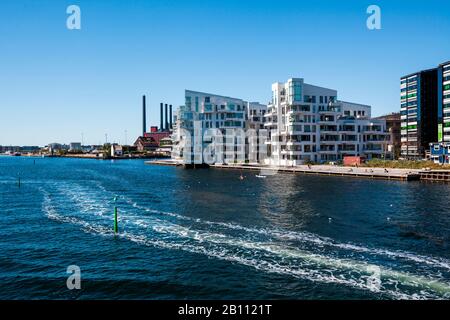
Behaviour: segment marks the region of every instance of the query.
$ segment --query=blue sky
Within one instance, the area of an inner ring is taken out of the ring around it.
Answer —
[[[450,1],[364,0],[328,1],[202,0],[76,0],[67,1],[59,0],[1,0],[0,8],[0,145],[44,145],[51,142],[67,142],[80,141],[83,132],[85,144],[104,143],[106,133],[111,141],[125,143],[125,130],[130,144],[141,131],[141,95],[148,94],[149,124],[159,124],[159,102],[163,101],[177,106],[184,103],[184,88],[227,95],[266,103],[271,97],[271,83],[301,76],[309,83],[337,89],[340,99],[371,104],[374,116],[399,110],[399,77],[450,60]],[[372,4],[380,5],[382,12],[382,30],[372,32],[366,28],[366,8]],[[80,5],[82,15],[82,30],[72,32],[66,28],[66,8],[72,4]]]

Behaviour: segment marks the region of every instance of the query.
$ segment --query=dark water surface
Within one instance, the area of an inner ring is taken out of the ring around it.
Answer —
[[[240,172],[213,170],[185,170],[173,167],[147,166],[141,161],[106,161],[67,159],[41,159],[0,157],[0,299],[312,299],[450,299],[450,185],[367,180],[337,177],[299,176],[280,174],[260,180],[248,171],[245,181],[239,181]],[[81,268],[82,290],[69,291],[66,286],[68,265],[76,265]],[[113,237],[113,197],[118,195],[120,236]],[[18,188],[17,177],[20,172],[22,186]]]

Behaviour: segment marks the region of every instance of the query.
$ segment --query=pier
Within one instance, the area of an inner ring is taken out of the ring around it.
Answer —
[[[361,178],[391,180],[408,181],[416,181],[421,179],[422,174],[422,170],[412,169],[390,169],[378,168],[356,167],[346,167],[326,165],[314,165],[310,166],[304,165],[292,167],[278,166],[277,167],[254,164],[217,164],[209,166],[209,168],[227,170],[240,170],[253,171],[259,174],[266,175],[271,175],[275,173],[305,174],[310,175],[340,176]],[[172,160],[158,160],[154,161],[149,161],[145,164],[152,165],[178,166],[185,167],[182,163]],[[450,177],[450,172],[448,176]]]
[[[419,173],[420,175],[420,180],[426,181],[437,182],[450,182],[450,171],[446,170],[424,170]]]

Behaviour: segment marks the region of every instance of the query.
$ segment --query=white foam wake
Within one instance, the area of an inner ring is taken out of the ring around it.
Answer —
[[[159,219],[154,219],[149,222],[129,216],[122,216],[123,222],[133,224],[143,228],[152,228],[156,233],[168,234],[181,238],[193,240],[193,243],[168,242],[168,240],[150,239],[145,235],[140,235],[127,232],[122,233],[120,237],[139,243],[164,248],[175,249],[198,253],[228,261],[232,261],[261,270],[294,276],[299,278],[327,283],[336,283],[366,290],[374,290],[367,282],[368,270],[372,265],[362,262],[332,258],[307,252],[275,243],[267,243],[253,242],[242,239],[238,239],[221,234],[194,230]],[[420,287],[432,291],[412,294],[384,287],[380,288],[381,292],[395,298],[407,299],[436,298],[449,295],[450,291],[449,285],[436,279],[430,279],[386,269],[381,269],[381,277],[386,284],[399,284],[414,287]],[[75,217],[68,217],[59,215],[51,204],[51,200],[48,194],[44,196],[43,209],[49,218],[64,223],[79,225],[86,232],[108,236],[112,235],[111,229],[98,224],[90,223]],[[256,252],[262,251],[272,255],[274,259],[267,260]],[[343,271],[350,271],[359,275],[351,276]],[[286,263],[285,259],[291,259],[291,263]],[[239,248],[238,253],[231,248]],[[298,261],[296,266],[292,261]],[[432,292],[438,293],[436,297]]]
[[[148,208],[140,205],[128,199],[129,204],[138,209],[151,213],[169,216],[174,218],[212,226],[219,226],[224,228],[269,236],[281,240],[293,240],[311,243],[318,246],[325,247],[333,247],[349,251],[365,253],[373,255],[383,256],[407,260],[414,262],[450,270],[450,261],[442,258],[436,258],[427,256],[423,256],[403,251],[395,251],[386,249],[374,248],[369,248],[364,246],[347,243],[341,243],[329,238],[320,236],[307,232],[288,231],[275,228],[270,229],[266,228],[252,228],[232,223],[216,222],[192,218],[174,213],[161,211]]]

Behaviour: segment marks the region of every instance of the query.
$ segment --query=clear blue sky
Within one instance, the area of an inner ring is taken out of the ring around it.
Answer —
[[[0,0],[0,145],[44,145],[51,142],[67,142],[80,141],[83,132],[85,143],[94,144],[104,141],[106,132],[110,141],[124,142],[127,129],[129,144],[141,132],[141,94],[148,94],[149,124],[159,125],[158,105],[161,100],[177,106],[184,103],[184,89],[204,91],[264,102],[270,100],[272,83],[294,77],[304,77],[306,82],[337,89],[340,99],[371,104],[375,115],[399,110],[399,78],[403,75],[450,60],[450,1],[364,0],[303,1],[299,0],[270,1],[260,0],[133,0],[38,0]],[[66,7],[71,4],[80,5],[82,13],[82,31],[71,31],[66,28]],[[372,3],[382,8],[382,31],[369,31],[366,27],[366,9]]]

